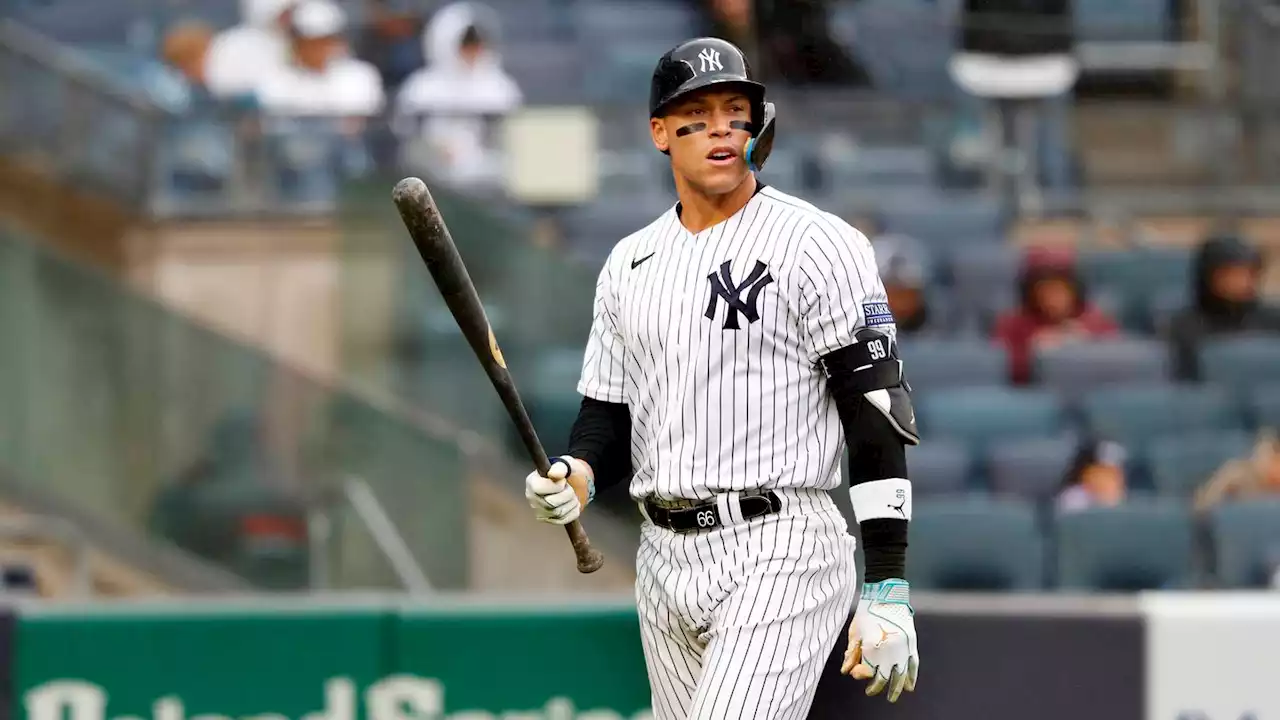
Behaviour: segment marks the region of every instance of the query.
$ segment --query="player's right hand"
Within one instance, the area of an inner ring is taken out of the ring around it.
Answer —
[[[547,476],[543,476],[536,471],[530,473],[525,480],[525,495],[538,520],[549,524],[565,525],[577,519],[583,510],[594,497],[594,477],[590,466],[582,460],[568,456],[550,458],[551,463]]]

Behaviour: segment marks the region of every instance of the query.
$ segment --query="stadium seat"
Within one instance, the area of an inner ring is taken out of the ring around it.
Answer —
[[[1146,455],[1152,481],[1158,494],[1172,498],[1187,499],[1225,462],[1233,458],[1245,457],[1251,452],[1252,438],[1244,431],[1204,431],[1199,433],[1154,439]]]
[[[1052,393],[1041,390],[1000,387],[989,387],[938,391],[919,397],[916,403],[917,417],[920,429],[929,438],[946,438],[967,442],[973,451],[985,455],[987,446],[1022,439],[1056,436],[1063,431],[1066,419],[1061,404]]]
[[[619,241],[653,222],[671,206],[667,202],[658,200],[638,202],[633,198],[606,198],[592,203],[574,207],[563,214],[563,232],[569,244],[575,247],[598,246],[610,249]]]
[[[1250,424],[1255,428],[1269,427],[1280,430],[1280,383],[1274,383],[1265,386],[1259,387],[1252,391],[1246,401],[1246,411],[1249,417]]]
[[[1258,386],[1280,382],[1280,338],[1272,336],[1246,336],[1230,338],[1213,338],[1202,346],[1200,353],[1201,376],[1205,381],[1231,388],[1242,398],[1249,397]]]
[[[1072,15],[1075,35],[1080,41],[1105,43],[1109,41],[1132,42],[1163,42],[1175,39],[1173,19],[1170,13],[1170,4],[1161,0],[1076,0],[1072,4]]]
[[[617,41],[644,41],[659,49],[650,59],[650,72],[653,63],[659,55],[684,40],[697,35],[698,19],[695,9],[687,3],[670,0],[646,0],[642,2],[623,0],[604,0],[578,4],[574,12],[580,37],[596,39],[606,44]]]
[[[1017,280],[1022,256],[1016,248],[1003,244],[976,244],[948,252],[946,261],[947,273],[955,293],[955,298],[963,313],[979,320],[985,325],[991,323],[998,314],[1017,305]]]
[[[572,103],[580,101],[584,93],[585,71],[584,52],[574,43],[544,41],[540,42],[527,41],[503,45],[503,66],[511,75],[531,105],[554,103]]]
[[[1059,437],[1027,439],[1014,442],[994,444],[989,451],[987,461],[987,475],[993,492],[1002,495],[1019,496],[1038,503],[1050,502],[1059,489],[1065,473],[1077,449],[1077,440],[1073,435],[1065,434]]]
[[[1054,550],[1057,588],[1068,590],[1125,591],[1184,587],[1191,576],[1192,554],[1192,523],[1188,506],[1183,502],[1158,499],[1134,499],[1119,507],[1090,509],[1057,514],[1055,519]]]
[[[1217,386],[1193,386],[1156,383],[1140,383],[1132,385],[1119,385],[1092,391],[1084,397],[1082,406],[1085,422],[1093,432],[1126,445],[1133,452],[1142,452],[1149,441],[1157,437],[1202,431],[1241,429],[1242,418],[1228,392]]]
[[[1034,377],[1043,386],[1057,391],[1067,398],[1079,397],[1094,389],[1119,383],[1131,383],[1166,378],[1169,364],[1169,352],[1166,343],[1154,339],[1140,338],[1117,338],[1113,339],[1097,339],[1082,343],[1069,344],[1037,352],[1034,358]]]
[[[1111,295],[1120,305],[1120,321],[1127,327],[1145,330],[1151,323],[1151,315],[1156,298],[1174,292],[1184,294],[1190,286],[1191,255],[1187,250],[1178,248],[1154,247],[1129,250],[1101,250],[1085,252],[1078,257],[1080,272],[1089,290],[1097,294]]]
[[[1043,586],[1045,561],[1042,538],[1037,528],[1034,512],[1030,504],[1006,499],[993,499],[975,496],[955,499],[923,499],[914,503],[910,534],[911,559],[908,565],[908,578],[915,589],[961,591],[992,590],[1034,590]]]
[[[927,441],[907,449],[907,462],[914,493],[918,496],[935,496],[961,494],[968,491],[972,460],[970,448],[964,443],[939,439]]]
[[[900,337],[898,342],[905,375],[915,395],[922,396],[935,391],[972,387],[1003,386],[1007,377],[1008,363],[1005,352],[1002,348],[984,340],[941,340]]]
[[[1210,513],[1210,528],[1214,549],[1215,574],[1220,585],[1231,588],[1268,588],[1280,563],[1280,500],[1249,500],[1216,506]]]
[[[865,66],[877,90],[903,100],[947,100],[955,90],[947,70],[947,62],[954,49],[954,29],[948,21],[948,14],[937,3],[918,0],[862,0],[836,3],[830,13],[832,35],[846,47],[847,51]]]
[[[949,251],[957,246],[999,242],[1005,237],[1006,217],[999,203],[993,198],[982,195],[963,194],[955,197],[937,195],[932,202],[923,204],[915,197],[887,201],[880,212],[880,222],[885,232],[912,236],[933,247]]]

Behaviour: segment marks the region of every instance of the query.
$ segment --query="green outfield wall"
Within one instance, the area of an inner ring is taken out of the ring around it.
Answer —
[[[153,606],[114,610],[95,608],[23,611],[15,629],[15,660],[11,679],[15,718],[34,720],[488,720],[636,720],[649,717],[649,693],[633,606],[611,606],[540,611],[489,606],[409,607],[376,602],[338,605]]]

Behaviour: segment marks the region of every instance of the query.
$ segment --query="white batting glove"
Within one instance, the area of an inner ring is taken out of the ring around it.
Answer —
[[[525,482],[526,489],[525,494],[539,521],[563,526],[578,518],[582,510],[593,499],[595,490],[593,472],[586,462],[570,456],[552,458],[547,478],[535,471],[527,476]]]
[[[905,580],[889,579],[878,583],[864,584],[858,606],[848,631],[848,645],[841,672],[860,680],[871,680],[865,692],[870,696],[877,695],[887,687],[889,703],[896,702],[903,690],[914,691],[918,674],[919,662],[916,630],[914,624],[914,611],[909,602],[909,585]]]

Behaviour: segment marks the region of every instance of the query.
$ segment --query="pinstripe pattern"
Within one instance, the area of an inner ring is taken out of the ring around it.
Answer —
[[[827,493],[814,490],[780,490],[785,506],[780,514],[703,533],[678,535],[645,523],[638,558],[636,596],[656,720],[772,719],[805,718],[823,665],[855,601],[856,574],[853,538],[845,533],[845,521]]]
[[[603,401],[627,403],[632,419],[632,497],[668,500],[710,500],[727,492],[773,488],[784,500],[781,513],[680,536],[645,522],[637,564],[637,599],[655,717],[665,720],[792,719],[806,716],[823,665],[855,601],[854,542],[828,491],[838,487],[845,443],[839,417],[817,362],[822,354],[851,343],[864,321],[864,303],[887,303],[868,239],[843,221],[785,193],[765,187],[729,219],[695,235],[684,228],[673,208],[616,246],[599,275],[592,328],[578,391]]]
[[[816,365],[819,355],[853,342],[853,333],[861,327],[863,303],[887,302],[867,238],[842,220],[767,186],[733,217],[696,235],[685,230],[673,209],[616,246],[598,277],[593,323],[578,391],[603,401],[628,403],[633,421],[631,496],[706,500],[723,491],[784,487],[837,488],[844,440],[836,408],[825,392],[825,379]],[[713,320],[704,317],[712,292],[708,277],[727,260],[735,283],[749,276],[756,261],[765,263],[773,279],[757,294],[758,322],[739,317],[739,330],[723,330],[730,307],[718,301]],[[893,335],[892,325],[878,328]],[[631,262],[648,257],[636,268]]]

